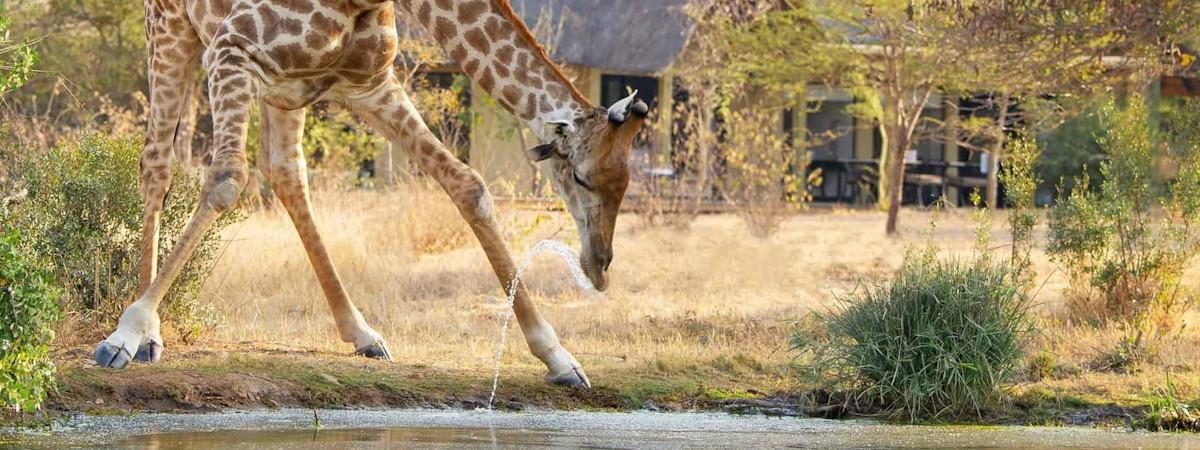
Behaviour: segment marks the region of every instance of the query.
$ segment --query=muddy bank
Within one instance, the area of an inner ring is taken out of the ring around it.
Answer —
[[[157,365],[138,364],[120,371],[95,367],[86,348],[74,348],[59,353],[59,385],[46,404],[50,416],[69,416],[74,414],[117,415],[152,413],[189,413],[282,408],[333,409],[387,408],[394,409],[472,410],[485,406],[491,390],[490,370],[447,370],[418,364],[390,363],[335,354],[259,348],[245,348],[216,350],[173,348],[172,357]],[[503,411],[583,410],[590,411],[646,411],[661,412],[704,411],[751,415],[833,418],[873,417],[886,419],[875,406],[849,403],[843,396],[813,390],[801,394],[776,388],[782,381],[716,377],[708,373],[684,371],[670,376],[651,370],[598,371],[591,374],[595,386],[588,390],[544,384],[541,372],[528,368],[505,368],[494,408]],[[1017,397],[1006,410],[987,411],[973,423],[1055,425],[1099,425],[1128,428],[1145,414],[1139,407],[1079,402],[1049,401],[1034,397]]]

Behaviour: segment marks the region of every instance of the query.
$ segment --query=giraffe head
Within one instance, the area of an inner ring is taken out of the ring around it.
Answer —
[[[635,93],[607,108],[587,108],[573,119],[551,123],[550,142],[528,150],[527,155],[531,161],[541,162],[541,170],[551,181],[576,223],[582,245],[580,260],[582,268],[597,289],[603,290],[608,286],[607,270],[613,258],[612,244],[617,214],[630,179],[629,158],[631,145],[647,115],[648,107],[644,102],[637,100]]]

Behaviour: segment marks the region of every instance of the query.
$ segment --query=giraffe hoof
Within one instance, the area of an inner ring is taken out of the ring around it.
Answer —
[[[393,361],[391,354],[387,347],[385,341],[379,340],[374,343],[358,349],[354,352],[356,355],[365,356],[371,358],[384,360],[389,362]]]
[[[164,349],[163,345],[156,341],[152,340],[139,346],[137,352],[133,355],[133,360],[138,362],[157,363],[161,358]]]
[[[546,375],[547,382],[556,385],[585,388],[591,389],[590,381],[581,367],[576,366],[569,372],[559,375]]]
[[[102,367],[118,369],[123,369],[133,358],[124,347],[118,347],[106,342],[101,342],[97,347],[94,353],[94,358],[97,364]]]

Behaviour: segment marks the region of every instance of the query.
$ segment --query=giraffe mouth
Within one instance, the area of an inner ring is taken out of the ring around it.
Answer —
[[[608,286],[608,278],[607,269],[598,264],[593,260],[589,258],[582,258],[581,265],[584,270],[584,273],[592,283],[595,289],[599,291],[605,291]]]

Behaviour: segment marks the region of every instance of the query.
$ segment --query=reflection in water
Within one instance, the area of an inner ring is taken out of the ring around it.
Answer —
[[[872,422],[742,416],[714,413],[493,412],[448,410],[319,410],[322,427],[313,429],[313,410],[282,409],[205,414],[143,414],[128,416],[79,416],[56,424],[49,434],[0,434],[0,449],[102,448],[107,449],[349,449],[417,448],[422,449],[466,448],[481,449],[538,448],[881,448],[1076,449],[1091,448],[1200,449],[1200,434],[1138,433],[1081,428],[924,426],[887,425]]]
[[[192,432],[142,435],[93,446],[72,446],[79,448],[158,449],[343,449],[544,448],[650,448],[974,448],[979,449],[1148,448],[1197,448],[1200,443],[1193,435],[1112,432],[1077,428],[899,426],[862,423],[834,423],[809,420],[756,418],[740,424],[750,426],[740,430],[718,425],[715,430],[691,429],[661,429],[651,420],[644,426],[629,424],[612,428],[594,428],[582,430],[475,427],[411,427]],[[62,443],[47,438],[15,448],[58,448]]]
[[[156,449],[344,449],[399,448],[425,449],[436,448],[517,448],[540,447],[573,447],[585,445],[591,448],[605,448],[602,444],[598,446],[570,438],[561,432],[543,431],[511,430],[488,428],[386,428],[382,429],[356,429],[285,431],[225,431],[198,433],[178,433],[141,436],[116,443],[105,448]]]

